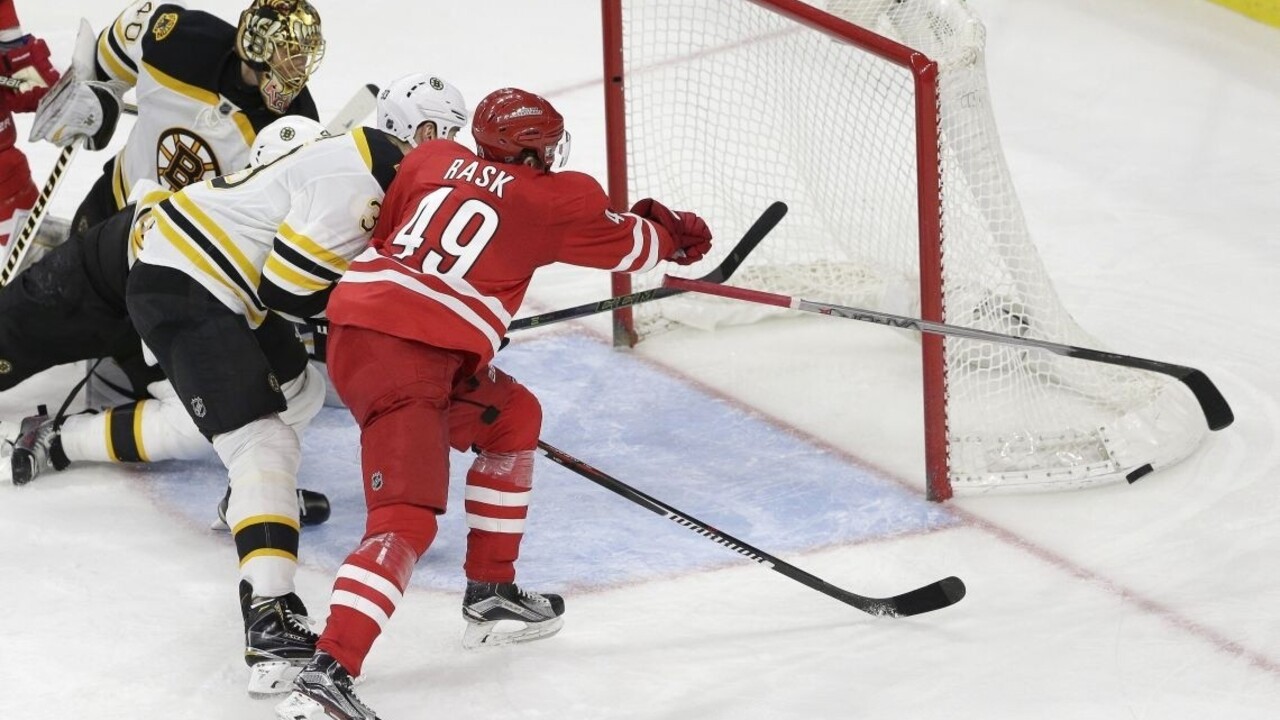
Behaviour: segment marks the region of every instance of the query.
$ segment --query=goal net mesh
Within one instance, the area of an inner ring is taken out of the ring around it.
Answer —
[[[633,200],[653,196],[674,209],[692,209],[706,218],[718,237],[717,253],[689,268],[664,267],[633,280],[636,290],[658,285],[663,272],[696,277],[719,260],[770,202],[783,199],[791,211],[734,276],[733,284],[919,318],[921,286],[915,91],[912,71],[823,31],[789,19],[764,3],[739,0],[622,0],[628,195]],[[1207,431],[1191,393],[1164,376],[1068,358],[1045,351],[948,337],[945,352],[948,477],[955,492],[1075,487],[1116,480],[1148,464],[1158,469],[1188,455]],[[816,7],[929,56],[939,67],[937,124],[941,167],[941,199],[942,278],[923,280],[926,291],[940,293],[945,323],[1091,348],[1101,346],[1071,318],[1053,289],[1026,226],[999,142],[986,84],[983,25],[961,0],[834,0]],[[774,309],[691,294],[636,307],[636,331],[643,337],[679,323],[704,328],[755,321]]]

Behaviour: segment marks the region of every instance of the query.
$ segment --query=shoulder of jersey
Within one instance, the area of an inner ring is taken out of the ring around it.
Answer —
[[[405,156],[389,134],[375,128],[359,127],[350,132],[352,139],[371,173],[385,192],[396,175]]]
[[[604,197],[603,188],[595,178],[588,174],[576,171],[562,171],[540,175],[544,180],[554,187],[556,193],[564,195],[572,195],[581,196],[585,198],[597,196]]]
[[[566,217],[593,216],[601,214],[609,209],[609,199],[599,182],[591,175],[576,171],[561,171],[540,175],[541,181],[535,181],[535,186],[548,198],[557,205],[561,214]]]
[[[207,90],[216,92],[220,73],[228,54],[234,52],[235,27],[220,18],[203,11],[186,9],[178,5],[162,4],[155,11],[142,39],[143,61],[159,71],[182,82]]]

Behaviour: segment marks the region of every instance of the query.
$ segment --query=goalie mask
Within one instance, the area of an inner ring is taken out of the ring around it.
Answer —
[[[241,14],[236,37],[236,52],[246,65],[259,73],[259,89],[267,108],[278,114],[283,113],[301,92],[323,58],[325,47],[319,14],[307,0],[254,0],[253,4]]]
[[[396,79],[380,92],[377,99],[377,117],[378,127],[415,147],[417,130],[422,123],[429,121],[434,122],[437,138],[453,139],[456,134],[467,123],[468,113],[462,94],[455,86],[437,77],[419,73],[415,73]]]

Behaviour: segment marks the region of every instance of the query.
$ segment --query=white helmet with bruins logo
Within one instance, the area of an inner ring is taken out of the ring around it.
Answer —
[[[295,115],[286,115],[272,122],[259,132],[250,151],[249,163],[252,168],[272,162],[297,147],[326,134],[324,126],[318,122],[307,117]]]
[[[301,92],[323,58],[325,46],[319,13],[307,0],[253,0],[253,4],[241,14],[236,35],[236,53],[247,65],[259,73],[259,89],[266,106],[275,113],[282,114]]]
[[[395,79],[379,93],[376,104],[378,127],[411,145],[416,145],[415,138],[418,127],[425,122],[432,121],[436,129],[436,137],[451,139],[466,124],[469,115],[462,95],[456,87],[438,77],[420,73],[415,73]]]

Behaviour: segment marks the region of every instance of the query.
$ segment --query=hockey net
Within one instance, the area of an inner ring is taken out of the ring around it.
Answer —
[[[1084,347],[1101,347],[1071,318],[1054,291],[1029,234],[1000,146],[986,84],[983,24],[961,0],[832,0],[817,7],[792,0],[603,0],[610,149],[610,192],[617,207],[646,196],[702,214],[716,230],[721,255],[772,200],[787,201],[791,212],[733,277],[737,285]],[[1163,376],[1054,355],[1046,351],[968,340],[925,337],[921,345],[924,372],[926,461],[930,496],[940,500],[956,493],[1081,487],[1135,477],[1185,458],[1207,432],[1191,393]],[[614,324],[633,341],[678,323],[706,328],[761,319],[763,307],[690,294],[634,308],[634,318],[622,313]],[[656,286],[663,272],[697,276],[697,265],[614,282],[619,292]]]

